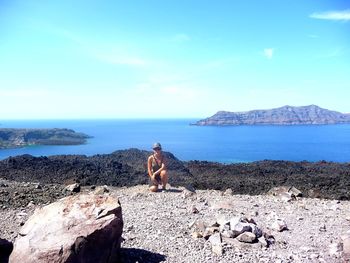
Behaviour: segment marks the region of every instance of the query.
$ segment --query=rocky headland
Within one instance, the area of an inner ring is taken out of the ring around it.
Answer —
[[[335,111],[328,110],[315,105],[295,107],[287,105],[279,108],[262,110],[255,110],[244,112],[238,112],[220,111],[210,117],[198,121],[192,124],[194,125],[203,126],[215,126],[238,125],[310,125],[333,124],[339,124],[350,123],[350,114],[346,114]]]
[[[85,134],[76,132],[70,129],[61,129],[57,128],[49,129],[24,129],[4,128],[0,128],[0,149],[15,148],[28,146],[33,145],[71,145],[84,144],[90,136]]]
[[[117,196],[121,204],[124,224],[122,236],[124,240],[121,245],[121,262],[343,262],[348,240],[344,241],[350,229],[350,197],[349,193],[350,181],[350,163],[265,161],[251,163],[227,164],[199,161],[181,162],[172,153],[165,152],[169,161],[168,166],[170,178],[167,192],[150,193],[147,186],[146,161],[150,152],[136,149],[129,149],[102,155],[88,156],[68,155],[41,157],[35,157],[28,155],[13,157],[0,161],[0,240],[14,241],[24,225],[36,208],[42,207],[66,196],[76,195],[80,192]]]

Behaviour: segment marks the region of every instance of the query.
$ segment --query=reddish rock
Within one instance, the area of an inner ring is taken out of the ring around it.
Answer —
[[[118,255],[118,251],[120,247],[123,223],[120,203],[118,199],[111,196],[81,195],[69,196],[35,211],[20,231],[20,236],[15,240],[14,249],[10,257],[10,262],[19,262],[23,263],[30,262],[42,263],[51,262],[116,262]]]

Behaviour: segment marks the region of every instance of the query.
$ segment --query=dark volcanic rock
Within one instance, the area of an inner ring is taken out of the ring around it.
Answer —
[[[148,183],[147,166],[147,159],[151,152],[143,151],[136,149],[125,150],[117,151],[111,154],[95,155],[91,157],[75,155],[61,155],[46,157],[34,157],[30,155],[24,155],[8,158],[0,162],[0,177],[10,180],[45,183],[68,183],[78,182],[84,185],[100,185],[129,186]],[[168,169],[172,178],[171,182],[174,186],[192,182],[192,176],[182,163],[170,153],[164,152],[168,160]]]
[[[350,114],[346,114],[321,108],[315,105],[311,105],[309,106],[294,107],[292,106],[285,106],[278,108],[266,110],[254,110],[246,112],[236,112],[220,111],[208,118],[199,121],[193,124],[195,125],[203,126],[212,125],[222,126],[227,125],[299,125],[312,124],[333,124],[350,123]]]
[[[302,191],[304,196],[350,200],[350,163],[315,162],[317,163],[304,162],[274,161],[263,161],[250,163],[228,164],[200,161],[180,162],[172,153],[164,152],[168,159],[169,183],[174,186],[186,186],[191,185],[198,189],[210,189],[223,190],[231,188],[234,194],[247,194],[256,195],[266,193],[273,187],[282,186],[293,186]],[[22,182],[42,183],[44,188],[46,184],[70,184],[78,181],[81,185],[98,185],[131,186],[148,183],[148,179],[146,163],[150,152],[136,149],[115,151],[111,154],[96,155],[91,157],[75,155],[65,155],[45,157],[35,157],[28,155],[7,158],[0,162],[0,178]],[[4,203],[6,198],[6,187],[0,187],[4,197]],[[36,188],[32,191],[40,193],[40,189]]]
[[[18,129],[2,128],[0,131],[0,149],[5,148],[10,148],[23,147],[29,145],[72,145],[81,144],[85,143],[87,138],[91,138],[87,135],[82,133],[77,133],[70,129],[60,129],[56,128],[52,129]]]
[[[60,184],[42,184],[22,182],[8,181],[6,183],[6,187],[0,185],[0,209],[6,209],[10,207],[27,207],[30,203],[37,204],[44,204],[52,202],[56,200],[65,196],[64,190],[64,185]]]
[[[304,196],[308,196],[314,191],[318,192],[318,197],[336,199],[350,200],[350,163],[314,162],[316,163],[306,162],[272,161],[267,161],[233,164],[226,165],[218,163],[195,161],[188,162],[186,165],[195,179],[194,186],[199,189],[213,189],[222,190],[231,188],[234,194],[247,194],[256,195],[266,193],[273,187],[280,186],[293,186],[302,191]]]
[[[13,249],[13,243],[5,239],[0,238],[0,263],[3,263],[8,262],[9,258],[10,255]]]

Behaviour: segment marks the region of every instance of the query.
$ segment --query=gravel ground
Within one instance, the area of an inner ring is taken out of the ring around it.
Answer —
[[[350,201],[343,201],[301,198],[291,202],[282,201],[279,197],[271,196],[223,195],[222,191],[201,190],[189,197],[179,188],[174,188],[167,192],[149,193],[145,185],[114,190],[121,202],[123,211],[124,223],[124,231],[123,236],[125,240],[122,245],[124,255],[130,258],[126,262],[210,262],[342,262],[341,258],[329,254],[329,245],[340,242],[340,235],[350,229],[349,215]],[[252,217],[263,231],[270,232],[275,238],[276,243],[267,248],[263,248],[258,244],[246,244],[239,248],[224,244],[224,252],[222,256],[217,256],[212,252],[210,242],[202,238],[193,238],[191,235],[194,230],[188,226],[195,220],[212,221],[223,215],[228,219],[237,216],[243,216]],[[286,221],[289,230],[279,232],[269,229],[272,223],[271,218],[276,215]],[[196,207],[199,213],[193,213],[193,207]]]
[[[350,201],[344,201],[302,198],[290,202],[282,201],[279,197],[263,195],[256,196],[240,195],[224,195],[223,191],[207,190],[197,190],[195,194],[191,195],[183,188],[172,188],[165,192],[150,193],[146,185],[121,188],[109,187],[111,194],[118,196],[122,206],[124,223],[122,250],[121,249],[122,262],[254,262],[343,262],[340,257],[329,253],[330,245],[338,243],[341,235],[350,229],[349,215]],[[190,227],[191,223],[200,220],[207,222],[215,221],[220,216],[229,219],[235,216],[241,216],[252,217],[262,230],[271,234],[275,237],[275,243],[267,248],[261,247],[259,243],[236,246],[224,243],[224,251],[222,256],[215,255],[212,251],[210,242],[202,238],[192,238],[194,229]],[[13,241],[21,226],[32,213],[37,204],[30,204],[24,207],[12,207],[0,208],[0,237]],[[287,231],[279,232],[270,229],[274,216],[284,219],[288,227]],[[81,191],[91,191],[88,187]]]

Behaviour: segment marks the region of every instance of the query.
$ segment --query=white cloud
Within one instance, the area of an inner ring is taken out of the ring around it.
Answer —
[[[350,10],[345,10],[341,11],[335,11],[321,12],[317,12],[310,15],[310,17],[316,19],[333,20],[340,21],[349,21],[350,19]]]
[[[264,56],[268,58],[268,59],[272,59],[274,51],[274,49],[272,48],[267,48],[265,49],[264,50]]]
[[[186,42],[190,40],[190,37],[186,34],[178,34],[174,35],[172,38],[171,36],[171,41],[176,42]]]

